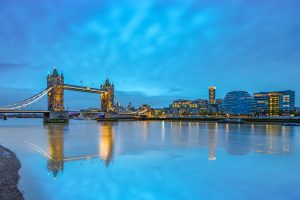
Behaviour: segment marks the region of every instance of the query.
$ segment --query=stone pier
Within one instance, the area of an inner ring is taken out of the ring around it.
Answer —
[[[66,111],[53,112],[55,111],[49,113],[45,113],[44,116],[44,122],[47,123],[68,123],[69,119],[68,112]]]

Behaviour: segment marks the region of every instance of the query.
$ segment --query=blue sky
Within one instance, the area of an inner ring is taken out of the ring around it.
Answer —
[[[296,0],[194,0],[130,0],[126,1],[116,0],[43,0],[1,0],[0,5],[0,106],[30,96],[46,87],[46,75],[55,66],[65,74],[66,83],[98,87],[107,77],[114,82],[116,89],[116,99],[126,105],[130,100],[136,105],[149,102],[153,107],[166,106],[174,99],[181,98],[192,99],[207,98],[207,88],[211,85],[217,86],[217,97],[222,98],[228,92],[234,90],[244,90],[250,93],[264,91],[291,89],[297,91],[297,105],[300,105],[300,78],[300,16],[299,11],[300,1]],[[66,92],[66,107],[98,107],[99,100],[98,96]]]

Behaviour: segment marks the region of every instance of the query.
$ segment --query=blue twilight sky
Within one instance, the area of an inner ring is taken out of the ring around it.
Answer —
[[[147,102],[154,107],[167,106],[173,99],[182,98],[190,99],[207,98],[207,88],[211,85],[217,86],[217,98],[223,98],[227,92],[234,90],[245,90],[250,93],[263,91],[293,89],[300,94],[300,0],[148,0],[32,0],[0,0],[0,105],[20,100],[36,93],[46,87],[46,75],[55,66],[64,72],[66,83],[98,87],[107,77],[114,82],[116,89],[116,99],[126,106],[130,100],[136,105]],[[97,107],[99,100],[97,96],[66,91],[66,107]],[[300,105],[300,96],[297,95],[297,105]]]

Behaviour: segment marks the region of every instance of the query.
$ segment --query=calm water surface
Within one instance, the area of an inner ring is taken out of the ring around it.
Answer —
[[[146,121],[136,122],[121,122],[109,123],[90,121],[72,121],[67,125],[52,124],[44,125],[40,119],[10,119],[6,121],[0,120],[0,144],[13,150],[21,160],[22,166],[20,173],[21,177],[19,188],[23,191],[26,199],[48,200],[89,199],[103,200],[148,199],[168,200],[231,199],[300,199],[300,127],[285,127],[278,125],[243,125],[194,122],[150,122]]]

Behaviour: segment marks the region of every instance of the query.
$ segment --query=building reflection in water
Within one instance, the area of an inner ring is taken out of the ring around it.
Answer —
[[[149,121],[142,121],[140,122],[142,130],[143,142],[145,145],[149,140],[149,136],[150,138],[149,133],[150,124]]]
[[[170,141],[172,145],[179,146],[187,146],[189,147],[195,145],[199,147],[208,147],[208,160],[216,160],[216,148],[224,148],[227,153],[231,155],[246,155],[251,152],[268,154],[289,153],[292,151],[291,139],[293,136],[294,128],[276,125],[244,124],[246,125],[207,123],[206,125],[196,123],[170,122],[170,127],[166,122],[162,122],[160,132],[161,130],[161,134],[157,139],[164,145],[169,145],[168,141]],[[64,152],[64,133],[65,125],[51,124],[45,126],[48,132],[48,152],[46,156],[48,160],[47,165],[48,171],[52,173],[54,177],[64,170],[64,166],[65,162],[94,158],[97,158],[104,162],[106,167],[109,167],[110,163],[113,158],[114,152],[114,123],[104,122],[99,124],[98,150],[87,155],[83,152],[84,155],[69,157],[65,157]],[[143,135],[142,140],[149,139],[149,134],[151,134],[151,130],[149,128],[149,124],[144,122],[141,126],[143,131]],[[170,133],[172,137],[167,137],[166,132]]]
[[[252,140],[251,127],[249,128],[250,127],[246,125],[234,124],[225,124],[225,133],[224,148],[225,150],[228,154],[240,156],[248,154],[252,149]]]
[[[106,166],[107,167],[108,167],[113,156],[114,142],[114,134],[113,123],[105,122],[100,125],[99,130],[100,134],[99,139],[99,155],[100,159],[104,161]]]
[[[272,154],[289,153],[291,150],[290,138],[292,137],[293,133],[293,129],[290,127],[286,127],[279,125],[261,125],[259,124],[245,125],[225,124],[225,133],[224,148],[226,152],[232,155],[245,155],[253,151],[257,153]]]
[[[64,125],[53,124],[49,124],[48,126],[47,124],[48,136],[48,160],[47,164],[48,172],[52,172],[54,177],[58,177],[57,176],[60,171],[63,172],[64,168]]]
[[[277,125],[267,125],[262,128],[263,127],[260,127],[260,131],[264,132],[265,136],[261,139],[255,142],[255,152],[259,153],[274,154],[282,154],[289,153],[291,150],[291,140],[290,140],[293,135],[293,127],[288,127]]]
[[[172,140],[173,145],[180,146],[191,146],[196,145],[199,147],[208,147],[208,160],[216,160],[216,148],[224,148],[225,152],[231,155],[240,156],[246,155],[252,152],[267,154],[285,154],[292,151],[291,138],[293,134],[294,127],[286,127],[279,125],[249,124],[229,124],[207,123],[206,122],[205,127],[197,125],[197,124],[181,122],[170,122],[171,126]],[[162,126],[162,138],[165,138],[165,129],[166,125],[165,122]],[[195,133],[199,137],[194,137]],[[206,130],[208,132],[202,132]],[[199,140],[199,142],[198,142],[194,140]],[[201,140],[198,139],[201,137]]]
[[[166,138],[165,133],[166,135],[165,131],[166,127],[165,129],[165,121],[162,121],[161,126],[161,144],[163,145],[165,142],[165,136]]]
[[[212,161],[215,160],[216,160],[216,150],[215,152],[216,146],[217,132],[218,128],[218,124],[216,123],[212,124],[214,123],[209,123],[208,126],[208,135],[209,133],[208,137],[209,149],[209,154],[208,159]]]
[[[182,146],[186,146],[191,145],[189,139],[189,127],[187,122],[183,122],[179,121],[180,122],[175,121],[173,122],[169,122],[171,123],[172,133],[172,143],[176,145]]]

